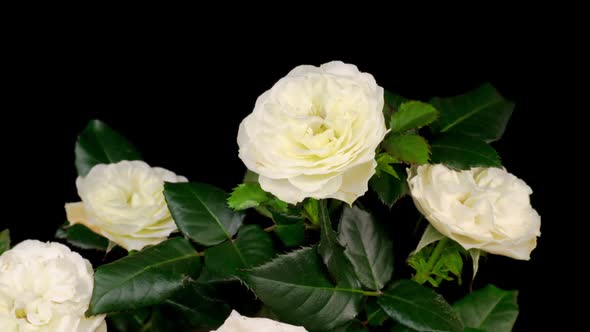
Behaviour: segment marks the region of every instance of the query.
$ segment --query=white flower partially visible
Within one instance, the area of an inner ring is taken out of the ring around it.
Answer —
[[[470,170],[454,171],[443,165],[423,165],[409,171],[408,182],[415,205],[436,229],[441,233],[462,245],[466,249],[476,248],[491,253],[528,261],[531,252],[536,246],[536,241],[540,233],[540,215],[531,207],[530,200],[531,188],[524,182],[505,170],[497,168],[474,168]]]
[[[233,310],[226,320],[223,325],[216,330],[210,332],[308,332],[304,328],[274,321],[266,318],[252,318],[241,316],[237,311]]]
[[[248,168],[258,174],[261,187],[284,201],[295,204],[308,197],[319,199],[326,198],[335,198],[351,204],[368,190],[368,181],[375,172],[375,150],[387,132],[382,111],[384,104],[384,91],[370,74],[360,72],[356,66],[335,61],[317,67],[306,65],[298,66],[257,99],[253,112],[241,122],[238,134],[239,156]]]
[[[152,167],[142,161],[123,161],[112,164],[101,164],[94,166],[86,176],[77,178],[76,185],[82,202],[66,204],[67,219],[72,224],[80,223],[128,250],[141,250],[144,246],[157,244],[167,239],[169,235],[177,229],[167,206],[163,193],[164,182],[188,182],[186,178],[162,168]]]
[[[85,259],[62,244],[56,243],[45,243],[35,240],[26,240],[0,255],[0,332],[48,331],[91,332],[106,332],[105,315],[94,316],[86,318],[84,314],[88,308],[93,288],[93,270],[91,264]]]

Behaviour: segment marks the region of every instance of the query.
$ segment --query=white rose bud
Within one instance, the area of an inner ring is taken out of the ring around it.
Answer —
[[[66,204],[67,219],[72,224],[80,223],[128,250],[141,250],[144,246],[157,244],[167,239],[169,235],[177,229],[167,206],[163,193],[164,182],[188,182],[186,178],[162,168],[152,167],[142,161],[123,161],[113,164],[101,164],[94,166],[86,176],[77,178],[76,185],[82,202]]]
[[[530,200],[531,188],[524,182],[505,170],[497,168],[474,168],[470,170],[454,171],[442,165],[422,165],[409,172],[408,182],[415,205],[439,232],[457,242],[466,249],[476,248],[491,253],[528,261],[531,252],[536,246],[536,240],[540,233],[540,215],[531,207]]]
[[[35,240],[26,240],[0,255],[0,332],[35,331],[102,332],[106,332],[105,315],[86,317],[84,315],[88,308],[93,288],[93,270],[91,264],[77,253],[73,252],[67,247],[58,243],[45,243]]]
[[[231,313],[226,320],[223,325],[216,330],[210,332],[308,332],[304,328],[274,321],[266,318],[251,318],[242,316],[234,310]]]
[[[238,135],[239,156],[248,168],[258,174],[261,187],[284,201],[295,204],[308,197],[319,199],[326,198],[335,198],[351,204],[368,190],[368,181],[375,172],[375,150],[387,132],[382,111],[384,104],[384,91],[370,74],[361,72],[353,65],[335,61],[317,67],[304,65],[295,68],[257,99],[253,112],[241,122]]]

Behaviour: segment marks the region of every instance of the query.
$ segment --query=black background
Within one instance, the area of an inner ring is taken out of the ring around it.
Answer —
[[[45,33],[39,31],[34,36],[19,43],[8,51],[12,57],[7,68],[10,72],[2,134],[3,148],[4,185],[10,196],[4,198],[3,210],[11,212],[0,221],[10,227],[15,243],[27,238],[50,240],[56,228],[65,221],[63,203],[77,200],[73,149],[76,137],[90,119],[99,118],[134,142],[148,164],[164,167],[186,176],[192,181],[212,183],[228,191],[241,181],[245,168],[237,156],[236,136],[239,123],[252,109],[257,97],[298,64],[319,64],[336,59],[356,64],[361,70],[373,74],[380,85],[407,98],[419,99],[460,94],[489,81],[507,98],[516,102],[516,108],[502,140],[494,144],[508,170],[523,179],[533,188],[532,203],[542,217],[542,235],[530,261],[526,262],[495,256],[482,263],[475,287],[480,287],[489,282],[507,289],[519,289],[521,311],[516,330],[526,331],[541,326],[551,315],[539,320],[548,310],[548,298],[553,295],[552,280],[563,271],[559,267],[560,255],[554,254],[564,245],[555,216],[549,209],[553,183],[547,179],[548,146],[546,141],[550,120],[546,114],[555,102],[549,93],[561,82],[550,78],[551,61],[533,57],[540,50],[527,48],[525,39],[515,47],[506,47],[504,38],[487,36],[484,43],[476,45],[452,35],[381,42],[361,42],[358,36],[313,45],[303,36],[295,36],[288,42],[271,44],[272,36],[263,32],[248,36],[220,36],[211,39],[202,34],[174,36],[141,35],[135,32],[79,34]],[[385,222],[411,222],[401,220]]]

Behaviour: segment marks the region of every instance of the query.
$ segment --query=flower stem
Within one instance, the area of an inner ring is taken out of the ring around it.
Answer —
[[[442,252],[448,241],[448,237],[444,237],[440,240],[439,240],[434,249],[428,260],[424,269],[412,277],[412,279],[420,284],[422,284],[427,281],[429,277],[434,266],[439,259]]]

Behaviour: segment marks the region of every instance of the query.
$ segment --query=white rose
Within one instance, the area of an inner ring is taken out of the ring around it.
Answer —
[[[536,246],[536,239],[540,234],[540,215],[531,207],[529,195],[533,192],[526,183],[505,170],[497,168],[475,168],[463,171],[454,171],[442,165],[423,165],[409,172],[408,182],[415,205],[439,232],[462,245],[466,249],[476,248],[491,253],[528,261],[531,252]]]
[[[151,167],[142,161],[123,161],[113,164],[101,164],[94,166],[86,176],[77,178],[76,185],[82,202],[66,204],[67,219],[71,224],[80,223],[128,250],[141,250],[144,246],[157,244],[167,239],[170,234],[177,230],[166,203],[163,193],[164,182],[188,182],[186,178],[162,168]]]
[[[375,171],[375,150],[387,132],[382,111],[384,103],[384,89],[377,85],[372,75],[360,72],[355,65],[334,61],[317,67],[304,65],[295,68],[257,99],[253,112],[241,122],[238,135],[239,156],[248,168],[258,174],[261,187],[284,201],[295,204],[308,197],[320,198],[335,198],[351,204],[368,190],[368,182]]]
[[[93,270],[91,264],[77,253],[73,252],[67,247],[58,243],[45,243],[35,240],[26,240],[0,255],[0,331],[6,332],[43,331],[98,332],[106,332],[105,315],[85,317],[84,314],[88,308],[93,288]]]
[[[266,318],[251,318],[242,316],[234,310],[228,317],[222,326],[221,326],[216,330],[210,332],[308,332],[304,328],[274,321]]]

